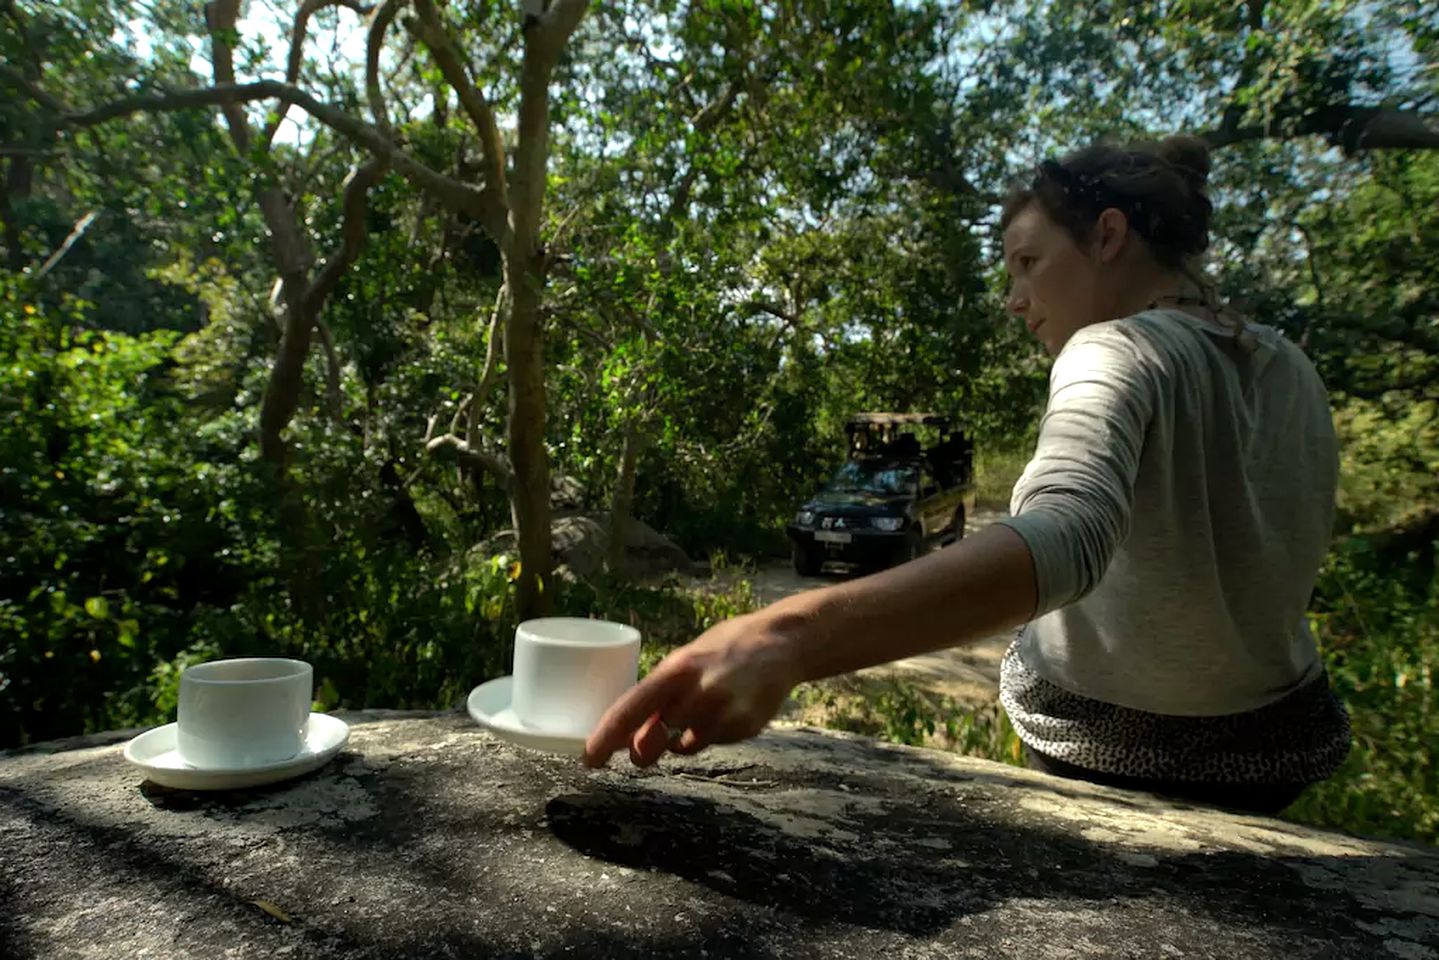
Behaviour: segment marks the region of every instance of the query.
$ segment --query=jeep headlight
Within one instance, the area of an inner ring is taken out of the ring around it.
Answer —
[[[901,529],[905,522],[905,518],[901,517],[879,517],[873,518],[872,523],[875,528],[881,531],[888,532],[895,532]]]
[[[795,523],[799,526],[812,526],[815,516],[814,512],[809,510],[800,510],[795,517]]]

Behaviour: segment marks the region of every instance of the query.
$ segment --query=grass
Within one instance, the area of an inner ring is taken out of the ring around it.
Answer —
[[[1434,683],[1439,657],[1439,582],[1419,583],[1406,568],[1381,561],[1361,539],[1336,547],[1321,575],[1313,624],[1334,688],[1349,709],[1355,740],[1345,764],[1333,777],[1311,789],[1284,813],[1287,819],[1364,834],[1388,836],[1439,844],[1439,767],[1434,754],[1439,745],[1439,697]]]
[[[781,718],[878,738],[901,744],[928,747],[1023,766],[1022,744],[996,701],[982,704],[965,703],[900,678],[848,675],[817,683],[805,684],[797,688]]]
[[[1032,450],[1029,446],[983,446],[977,451],[975,465],[976,501],[979,506],[994,509],[1005,509],[1009,507],[1013,487],[1025,468]]]

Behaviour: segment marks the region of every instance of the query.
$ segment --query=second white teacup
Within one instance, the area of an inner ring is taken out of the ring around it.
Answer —
[[[295,757],[302,748],[311,710],[313,691],[313,669],[304,661],[280,658],[241,658],[206,662],[188,668],[181,674],[177,724],[177,749],[183,761],[199,769],[245,769],[281,762]]]
[[[521,623],[516,630],[513,668],[512,709],[519,722],[540,732],[572,736],[586,736],[611,704],[637,681],[640,634],[634,627],[608,621],[573,618],[544,618]]]

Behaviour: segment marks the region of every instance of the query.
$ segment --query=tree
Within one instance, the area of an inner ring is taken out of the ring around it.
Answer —
[[[380,52],[386,31],[404,3],[386,0],[371,15],[366,63],[366,91],[373,122],[362,121],[296,87],[308,18],[317,10],[344,0],[304,0],[295,16],[285,80],[236,84],[233,41],[239,0],[214,0],[206,7],[215,83],[212,87],[126,97],[84,110],[72,109],[20,72],[5,66],[0,78],[28,93],[51,113],[55,127],[85,128],[137,112],[219,106],[240,152],[267,149],[291,104],[298,106],[372,154],[347,180],[343,202],[349,224],[340,250],[312,277],[312,256],[278,185],[264,184],[257,196],[271,233],[287,321],[261,416],[262,451],[277,463],[284,457],[280,434],[293,415],[313,323],[326,297],[363,242],[365,195],[383,170],[392,167],[450,209],[476,217],[500,249],[504,268],[505,354],[509,381],[508,450],[514,481],[509,489],[523,568],[518,587],[520,608],[530,615],[545,610],[543,584],[550,571],[548,463],[544,446],[545,396],[540,306],[549,261],[540,235],[548,156],[550,80],[565,44],[584,13],[586,0],[559,0],[541,12],[522,11],[516,135],[513,157],[507,155],[493,107],[462,61],[450,28],[433,0],[416,0],[407,28],[420,40],[472,124],[479,143],[483,181],[476,189],[415,160],[395,139],[379,77]],[[257,135],[241,104],[271,97],[281,104]]]

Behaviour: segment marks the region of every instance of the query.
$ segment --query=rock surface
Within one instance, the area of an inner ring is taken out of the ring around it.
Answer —
[[[604,568],[608,539],[608,527],[604,521],[584,514],[568,514],[554,517],[551,527],[553,555],[556,563],[574,576],[588,579]],[[651,575],[678,571],[689,572],[693,565],[681,547],[643,522],[632,518],[626,526],[625,562],[627,572],[636,575]],[[505,530],[493,536],[476,550],[477,556],[491,556],[500,552],[513,553],[516,549],[516,536],[513,530]]]
[[[123,733],[46,745],[0,758],[0,957],[155,958],[685,957],[914,958],[1432,958],[1439,957],[1439,852],[1159,801],[984,762],[802,729],[778,729],[749,744],[639,772],[620,762],[605,772],[584,771],[571,760],[521,751],[480,731],[462,714],[418,715],[367,711],[346,716],[354,726],[348,750],[326,768],[287,785],[228,795],[185,794],[143,784],[120,756]]]
[[[684,550],[673,541],[641,520],[632,517],[624,524],[627,571],[636,575],[645,575],[678,571],[689,572],[693,565]]]

